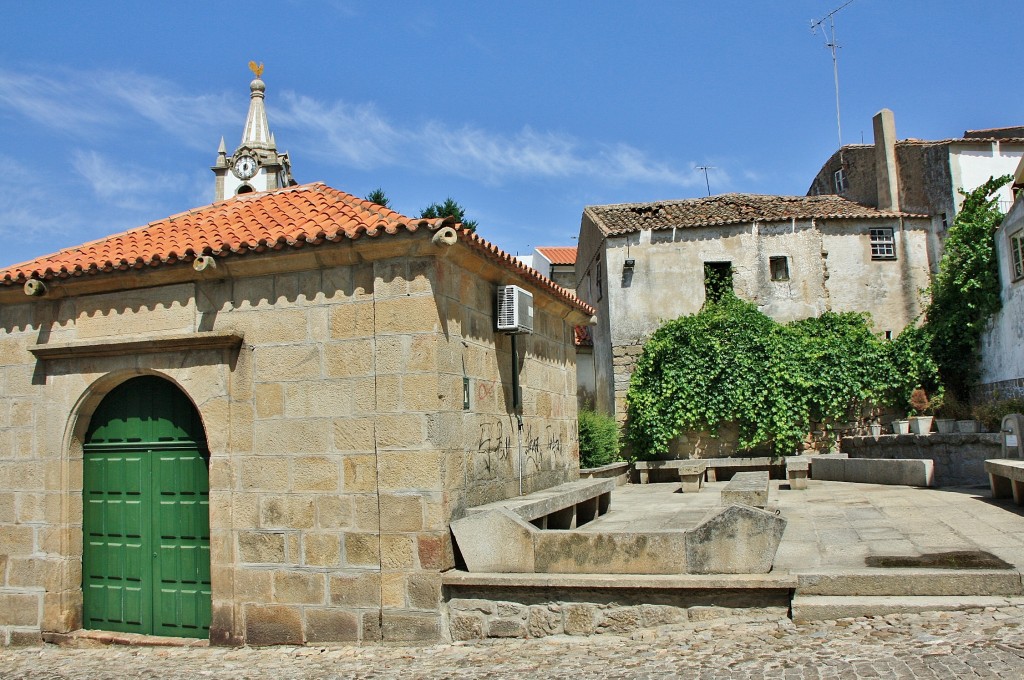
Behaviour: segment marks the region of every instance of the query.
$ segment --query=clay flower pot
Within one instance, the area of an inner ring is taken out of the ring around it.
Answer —
[[[891,422],[892,429],[894,434],[909,434],[909,420],[895,420]]]

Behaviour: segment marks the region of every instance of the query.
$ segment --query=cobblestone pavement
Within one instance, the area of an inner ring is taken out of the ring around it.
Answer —
[[[51,646],[0,649],[0,677],[43,679],[70,678],[111,679],[156,678],[270,678],[277,680],[316,678],[724,678],[835,679],[886,678],[1024,678],[1024,606],[972,611],[897,615],[795,625],[789,620],[757,621],[726,619],[646,630],[629,637],[603,635],[586,638],[556,637],[531,640],[495,640],[424,647],[282,647],[257,649],[138,647],[113,646],[78,649]]]

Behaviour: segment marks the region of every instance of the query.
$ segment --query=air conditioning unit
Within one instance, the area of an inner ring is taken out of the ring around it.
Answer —
[[[509,285],[497,287],[497,331],[516,334],[533,333],[534,323],[533,294],[518,286]]]

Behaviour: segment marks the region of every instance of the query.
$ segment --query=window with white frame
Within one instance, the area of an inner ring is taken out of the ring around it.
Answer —
[[[844,169],[840,169],[834,172],[834,178],[835,190],[837,194],[841,194],[845,192],[847,185]]]
[[[1010,235],[1009,239],[1010,243],[1010,249],[1012,273],[1012,279],[1016,281],[1024,277],[1024,228]]]
[[[870,238],[871,260],[896,260],[894,233],[892,228],[870,228]]]

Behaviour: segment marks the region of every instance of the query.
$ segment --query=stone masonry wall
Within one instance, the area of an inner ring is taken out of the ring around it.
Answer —
[[[1002,457],[1000,434],[941,434],[933,433],[928,435],[882,435],[876,439],[869,436],[843,437],[840,441],[840,450],[853,458],[916,459],[930,459],[934,460],[935,485],[940,486],[967,486],[988,485],[988,476],[984,469],[984,460]]]
[[[395,249],[382,242],[237,260],[228,275],[182,282],[157,269],[148,288],[29,301],[18,291],[4,293],[0,308],[0,643],[37,642],[41,631],[67,632],[82,626],[82,441],[91,415],[106,393],[132,375],[155,374],[172,381],[187,394],[201,414],[209,444],[213,642],[223,644],[313,643],[330,641],[437,640],[448,634],[442,622],[440,571],[455,564],[447,523],[467,506],[518,494],[516,434],[508,407],[511,356],[509,339],[493,333],[493,283],[501,270],[481,272],[479,260],[464,253],[458,262],[438,258],[425,237],[427,256],[410,256],[410,239],[394,237]],[[539,297],[538,332],[521,343],[524,404],[524,483],[529,491],[572,478],[579,466],[575,434],[575,370],[567,308]],[[241,350],[203,349],[37,361],[26,349],[36,344],[81,343],[198,335],[207,331],[243,334]],[[471,380],[472,409],[463,411],[463,376]]]
[[[579,458],[575,422],[577,413],[573,329],[561,308],[548,305],[540,294],[534,297],[534,333],[516,336],[522,406],[522,431],[513,407],[512,380],[513,357],[511,336],[494,331],[495,285],[481,285],[479,274],[451,260],[442,261],[439,307],[447,330],[438,352],[443,358],[440,377],[461,395],[464,380],[468,380],[469,406],[464,409],[461,399],[439,415],[432,432],[443,433],[449,456],[456,460],[462,476],[450,479],[448,517],[461,518],[465,508],[519,495],[521,471],[524,494],[578,478]]]
[[[699,621],[733,616],[783,618],[788,615],[789,597],[787,590],[736,591],[709,589],[694,590],[527,588],[448,587],[446,591],[448,621],[452,640],[468,640],[490,638],[534,638],[555,635],[590,635],[602,633],[628,634],[639,629],[691,621]]]
[[[612,358],[614,382],[615,412],[616,419],[621,423],[626,419],[626,399],[632,374],[635,370],[638,359],[643,350],[643,344],[632,344],[634,345],[612,346]]]

